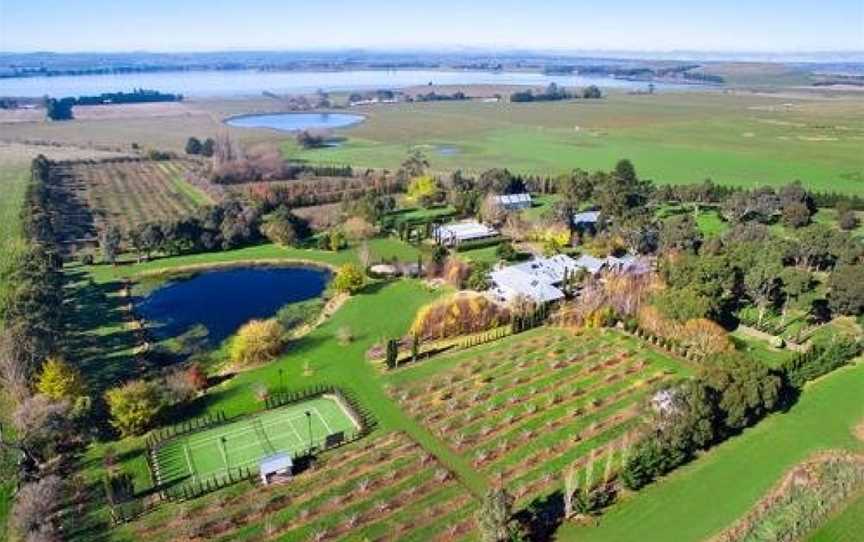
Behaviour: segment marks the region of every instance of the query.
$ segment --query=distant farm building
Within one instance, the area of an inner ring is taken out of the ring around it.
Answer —
[[[495,229],[475,221],[466,221],[436,226],[433,231],[433,236],[435,240],[439,245],[451,247],[456,247],[464,243],[492,239],[498,236],[499,232]]]
[[[520,296],[526,296],[538,303],[549,303],[563,299],[566,295],[561,288],[565,279],[565,274],[574,272],[577,268],[577,262],[568,256],[559,254],[548,258],[538,258],[531,261],[510,266],[494,271],[490,275],[492,285],[490,292],[500,301],[507,303]]]
[[[495,203],[502,209],[508,211],[516,211],[530,208],[532,205],[532,199],[530,194],[526,193],[522,193],[518,194],[512,194],[495,196]]]
[[[591,235],[596,234],[600,227],[600,211],[587,211],[585,212],[575,213],[572,217],[572,225],[574,230],[581,234],[587,233]]]

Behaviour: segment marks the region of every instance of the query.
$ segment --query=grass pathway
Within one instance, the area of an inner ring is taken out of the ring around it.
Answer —
[[[809,385],[796,405],[788,412],[773,415],[745,433],[719,446],[703,457],[613,507],[601,517],[597,527],[564,526],[559,532],[559,540],[578,540],[582,542],[638,539],[642,542],[677,540],[682,542],[703,540],[731,524],[749,510],[780,478],[789,469],[817,451],[832,449],[864,451],[864,443],[854,437],[853,428],[864,416],[862,393],[864,389],[864,362],[845,368]]]

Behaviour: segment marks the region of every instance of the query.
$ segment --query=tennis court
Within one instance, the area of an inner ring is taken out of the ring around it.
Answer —
[[[260,414],[181,436],[164,443],[155,453],[154,466],[158,482],[163,483],[180,480],[197,481],[226,474],[228,469],[249,468],[255,470],[262,458],[282,452],[298,455],[308,450],[311,444],[321,447],[327,436],[343,432],[347,436],[359,429],[343,406],[332,396],[323,396],[267,411]]]

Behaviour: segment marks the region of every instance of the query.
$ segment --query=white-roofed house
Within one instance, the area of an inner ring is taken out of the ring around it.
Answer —
[[[526,193],[522,193],[518,194],[500,195],[494,197],[494,200],[500,208],[506,211],[516,211],[526,209],[532,207],[532,198],[530,194]]]
[[[489,292],[501,302],[508,303],[520,296],[526,296],[541,304],[553,302],[563,299],[565,295],[562,286],[567,274],[574,272],[577,268],[576,261],[568,256],[559,254],[548,258],[539,258],[526,262],[502,268],[490,273],[492,285]]]
[[[451,247],[456,247],[463,243],[468,242],[496,238],[500,233],[495,229],[475,221],[462,221],[436,226],[433,230],[433,236],[435,240],[439,245]]]

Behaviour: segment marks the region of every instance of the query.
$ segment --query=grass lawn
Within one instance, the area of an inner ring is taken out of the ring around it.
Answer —
[[[2,277],[8,267],[12,265],[17,255],[24,246],[22,238],[20,215],[21,207],[24,200],[29,174],[28,168],[22,165],[0,167],[0,225],[0,277]],[[0,533],[5,533],[5,526],[10,504],[11,492],[14,488],[14,481],[3,483],[7,476],[6,468],[14,472],[15,466],[11,461],[8,465],[4,462],[0,468],[5,469],[0,480]],[[7,402],[0,396],[0,420],[7,421],[8,416]],[[0,279],[0,300],[4,297],[5,289],[9,286]],[[8,423],[3,425],[8,428]]]
[[[864,530],[864,493],[855,499],[833,517],[824,525],[813,533],[807,538],[807,542],[853,542],[860,541]]]
[[[751,357],[760,361],[770,367],[779,367],[783,362],[796,356],[796,352],[788,349],[778,349],[771,346],[765,341],[748,335],[737,330],[730,333],[730,337],[735,344],[737,349],[747,353]]]
[[[789,412],[772,415],[741,435],[722,444],[699,459],[614,506],[603,515],[597,527],[579,527],[567,525],[558,532],[561,540],[597,541],[628,540],[638,536],[640,541],[694,541],[703,540],[731,524],[749,510],[780,478],[786,471],[819,450],[842,449],[864,452],[864,444],[852,434],[852,428],[864,418],[864,403],[861,399],[861,391],[864,387],[864,362],[841,369],[809,385]]]
[[[300,150],[288,137],[282,141],[285,154],[307,159],[351,164],[360,167],[397,167],[411,148],[424,151],[437,172],[461,169],[473,173],[494,167],[506,167],[518,172],[556,175],[576,167],[587,169],[609,169],[621,158],[630,158],[642,175],[659,183],[693,183],[709,178],[723,185],[780,185],[800,178],[808,188],[864,194],[864,165],[860,159],[860,143],[864,130],[864,107],[859,100],[848,98],[830,100],[700,92],[640,96],[612,93],[605,100],[523,104],[455,102],[401,104],[384,108],[366,108],[367,122],[339,132],[349,139],[339,148]],[[456,153],[441,156],[440,147],[455,147]]]
[[[187,268],[227,265],[235,265],[245,262],[265,262],[278,260],[319,263],[330,266],[338,266],[348,262],[359,263],[356,246],[336,252],[314,249],[307,249],[284,247],[269,243],[234,250],[202,253],[168,258],[155,259],[148,262],[136,264],[127,259],[127,263],[116,266],[102,265],[90,266],[89,272],[97,282],[101,282],[150,274],[157,274],[177,272]],[[373,262],[379,259],[387,259],[396,258],[403,261],[415,262],[419,253],[418,249],[397,239],[388,237],[370,240],[368,244]]]
[[[29,179],[29,168],[22,166],[0,167],[0,207],[0,274],[14,261],[17,254],[23,246],[20,215]],[[8,286],[0,282],[0,294]]]

